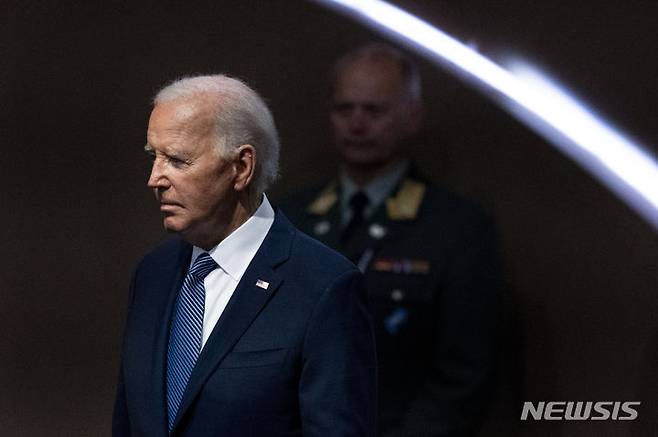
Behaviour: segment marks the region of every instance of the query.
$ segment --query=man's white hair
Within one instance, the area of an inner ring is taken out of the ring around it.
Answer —
[[[227,159],[233,158],[239,146],[246,144],[252,145],[256,151],[256,164],[252,186],[253,192],[259,195],[263,192],[278,178],[280,145],[277,130],[271,113],[262,98],[252,89],[240,80],[223,75],[210,75],[183,78],[175,81],[161,89],[154,98],[154,105],[181,99],[187,99],[201,96],[210,98],[213,108],[215,139],[216,146],[221,157]]]

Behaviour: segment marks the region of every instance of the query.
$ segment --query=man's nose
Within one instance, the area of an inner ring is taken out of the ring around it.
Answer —
[[[163,165],[161,161],[156,158],[153,162],[151,172],[149,178],[147,182],[147,187],[154,189],[157,188],[166,188],[169,186],[169,182],[164,172],[162,167]]]
[[[368,122],[367,117],[364,111],[359,108],[355,108],[351,113],[348,122],[348,126],[351,134],[363,134],[367,132],[368,126]]]

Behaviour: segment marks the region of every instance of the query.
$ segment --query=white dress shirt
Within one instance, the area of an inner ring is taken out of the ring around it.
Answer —
[[[265,238],[274,221],[274,211],[265,194],[263,194],[263,199],[260,206],[249,219],[208,252],[219,267],[209,273],[204,279],[205,295],[205,305],[202,340],[203,347],[228,303],[242,277]],[[193,249],[190,266],[194,263],[197,257],[206,251],[194,245]]]

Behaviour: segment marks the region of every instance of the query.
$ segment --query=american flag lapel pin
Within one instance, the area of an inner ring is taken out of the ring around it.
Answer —
[[[260,279],[258,279],[256,283],[256,286],[265,290],[269,287],[269,282],[264,281]]]

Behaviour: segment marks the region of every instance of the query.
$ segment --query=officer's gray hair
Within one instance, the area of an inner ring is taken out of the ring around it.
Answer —
[[[345,68],[357,62],[364,61],[374,62],[383,61],[390,61],[396,64],[399,68],[402,76],[405,93],[406,96],[412,104],[420,104],[422,97],[422,87],[421,78],[418,66],[410,57],[400,50],[392,46],[382,43],[370,43],[359,47],[347,53],[337,60],[334,66],[332,74],[332,87],[335,85],[339,75]]]
[[[234,157],[238,147],[245,144],[251,144],[256,149],[256,164],[252,186],[255,194],[259,195],[278,178],[280,145],[277,130],[271,113],[264,101],[257,93],[242,81],[225,75],[209,75],[183,78],[175,81],[161,89],[154,98],[154,104],[207,95],[213,100],[215,143],[221,158],[230,159]]]

